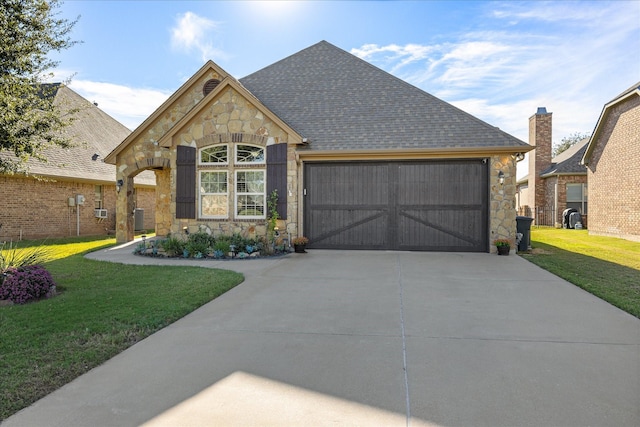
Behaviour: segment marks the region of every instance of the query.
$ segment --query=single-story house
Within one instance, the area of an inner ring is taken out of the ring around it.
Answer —
[[[498,237],[516,241],[516,161],[532,148],[526,143],[490,125],[327,42],[322,41],[239,80],[210,60],[104,159],[116,166],[117,180],[123,185],[117,201],[116,237],[120,243],[133,240],[133,229],[131,189],[134,177],[142,171],[153,170],[156,177],[156,231],[159,236],[203,229],[215,233],[265,235],[271,195],[277,190],[277,207],[285,237],[307,236],[310,248],[330,248],[496,252],[491,242]]]
[[[640,198],[638,190],[640,186],[640,81],[605,104],[581,161],[586,166],[589,198],[589,234],[614,236],[636,241],[640,241]]]
[[[529,174],[517,181],[517,194],[516,194],[518,213],[525,216],[534,217],[536,225],[560,226],[563,220],[562,215],[565,209],[574,208],[581,214],[583,227],[587,227],[587,171],[580,162],[586,149],[589,138],[584,138],[552,159],[552,113],[546,111],[545,107],[540,107],[536,113],[530,119],[529,126],[530,144],[534,145],[536,149],[529,153]]]
[[[32,159],[28,160],[29,174],[0,174],[0,241],[88,235],[104,235],[115,229],[116,183],[114,167],[103,162],[104,157],[132,132],[90,102],[66,86],[57,84],[52,102],[56,103],[63,109],[78,109],[73,122],[66,130],[73,146],[66,148],[54,147],[45,149],[46,163]],[[132,206],[137,207],[138,228],[151,229],[155,226],[155,180],[152,173],[148,172],[137,177],[132,196]],[[0,155],[10,158],[15,158],[13,153],[4,151]]]

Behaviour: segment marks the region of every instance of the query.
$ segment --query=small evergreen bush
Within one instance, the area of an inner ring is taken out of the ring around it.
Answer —
[[[174,257],[182,255],[184,248],[184,242],[179,239],[175,237],[170,236],[161,241],[160,244],[165,252],[169,257]]]
[[[16,268],[11,267],[5,270],[0,281],[0,300],[9,300],[17,304],[22,304],[48,296],[55,292],[55,284],[51,275],[44,267],[36,265],[29,265]]]

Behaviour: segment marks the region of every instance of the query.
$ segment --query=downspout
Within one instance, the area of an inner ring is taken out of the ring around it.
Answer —
[[[554,203],[553,216],[553,220],[554,228],[557,223],[557,216],[558,196],[558,184],[559,176],[556,176],[556,181],[554,185]]]

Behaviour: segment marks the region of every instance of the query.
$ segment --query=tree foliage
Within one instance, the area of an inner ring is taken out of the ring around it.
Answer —
[[[74,110],[67,108],[54,102],[56,90],[60,86],[44,83],[53,77],[52,71],[60,63],[50,58],[49,54],[53,51],[59,52],[78,43],[70,39],[70,33],[78,19],[71,21],[61,18],[59,9],[61,5],[60,0],[1,0],[0,5],[0,173],[28,172],[27,162],[31,157],[41,161],[47,161],[42,152],[50,146],[67,147],[70,143],[68,137],[64,135],[63,129],[71,123]]]
[[[557,156],[585,138],[590,137],[590,133],[584,133],[576,132],[571,135],[567,137],[562,138],[561,142],[554,146],[552,156],[555,157]]]

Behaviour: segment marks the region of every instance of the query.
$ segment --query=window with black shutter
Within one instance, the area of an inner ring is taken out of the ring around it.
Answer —
[[[267,154],[266,158],[267,166],[267,198],[275,190],[277,190],[278,198],[277,210],[281,219],[287,219],[287,197],[288,193],[287,182],[287,144],[283,143],[267,146]]]
[[[187,218],[192,219],[196,217],[196,149],[192,147],[182,146],[177,146],[177,158],[176,197],[176,218]]]

